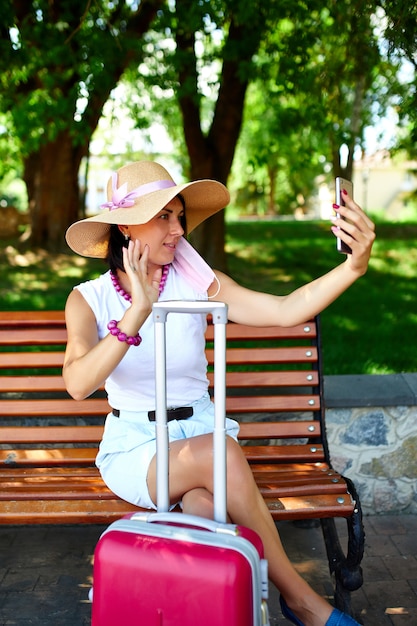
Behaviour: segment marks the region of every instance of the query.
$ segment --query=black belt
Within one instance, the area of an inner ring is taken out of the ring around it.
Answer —
[[[188,418],[193,415],[193,407],[179,407],[171,409],[167,409],[167,421],[178,420],[183,420]],[[156,413],[154,410],[148,412],[148,417],[149,421],[154,422],[156,418]],[[116,409],[112,409],[112,412],[115,417],[120,417],[120,410]]]

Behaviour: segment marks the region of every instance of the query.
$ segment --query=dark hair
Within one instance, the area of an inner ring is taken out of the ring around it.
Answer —
[[[124,271],[122,248],[128,246],[128,241],[120,230],[118,224],[111,224],[109,237],[108,248],[106,256],[106,261],[110,269],[115,273],[117,269]],[[184,213],[179,219],[185,235],[187,234],[187,230],[185,210],[185,202],[182,195],[178,193],[178,197],[183,205]]]
[[[122,248],[126,246],[128,242],[125,237],[116,224],[110,224],[110,232],[108,244],[108,248],[106,256],[106,260],[111,271],[115,273],[117,269],[124,271]]]
[[[184,231],[184,236],[187,236],[187,229],[186,212],[186,208],[185,201],[182,195],[178,194],[177,196],[180,200],[182,204],[184,213],[183,214],[180,218],[180,224]]]

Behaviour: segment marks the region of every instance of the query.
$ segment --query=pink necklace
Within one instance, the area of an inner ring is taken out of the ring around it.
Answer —
[[[123,289],[116,274],[110,271],[111,280],[115,289],[119,294],[122,297],[128,302],[132,302],[132,298],[130,294]],[[169,265],[163,266],[161,280],[159,286],[159,292],[158,297],[160,297],[164,289],[166,283],[169,270]]]

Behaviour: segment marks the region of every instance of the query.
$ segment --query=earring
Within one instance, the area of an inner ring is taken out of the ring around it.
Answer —
[[[124,233],[125,242],[127,243],[129,240],[130,239],[128,234],[126,233]]]

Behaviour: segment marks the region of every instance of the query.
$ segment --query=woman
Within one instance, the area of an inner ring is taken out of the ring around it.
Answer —
[[[114,174],[108,184],[108,201],[99,215],[73,224],[67,231],[67,242],[74,251],[85,256],[106,258],[110,270],[95,280],[78,285],[68,297],[66,312],[68,340],[63,373],[68,392],[76,399],[84,399],[104,384],[112,411],[107,417],[104,434],[96,461],[105,482],[120,497],[142,507],[155,508],[156,491],[155,434],[152,412],[155,408],[152,305],[160,297],[167,300],[215,298],[228,304],[229,320],[259,326],[277,325],[291,326],[309,319],[321,311],[366,272],[374,237],[374,224],[345,193],[346,207],[336,207],[341,217],[335,219],[331,230],[353,249],[345,262],[323,276],[286,296],[277,296],[256,292],[242,287],[222,272],[213,272],[184,238],[186,221],[189,232],[205,219],[228,204],[230,194],[222,184],[208,180],[176,185],[166,170],[155,162],[139,162],[127,165]],[[170,498],[173,505],[179,501],[185,513],[209,517],[213,516],[212,450],[213,406],[207,392],[204,316],[171,314],[167,323],[167,388],[170,443]],[[299,576],[285,554],[275,525],[257,488],[250,468],[236,440],[238,423],[227,419],[228,494],[227,509],[231,522],[252,528],[262,537],[271,579],[281,593],[283,614],[296,624],[312,626],[357,624],[352,618],[334,609]]]

